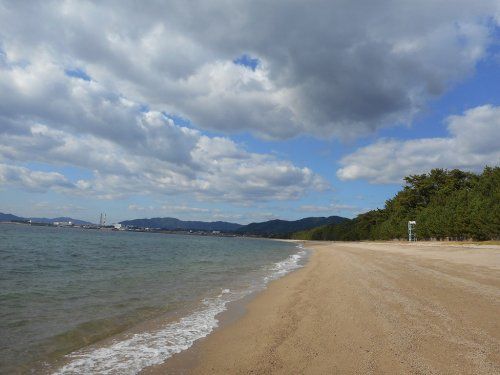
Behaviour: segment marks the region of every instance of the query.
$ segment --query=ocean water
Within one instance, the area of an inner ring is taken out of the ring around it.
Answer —
[[[306,255],[306,251],[290,243],[260,239],[212,237],[128,232],[113,232],[67,228],[40,227],[11,224],[0,224],[0,373],[113,374],[135,374],[146,366],[161,363],[174,354],[190,347],[194,341],[209,334],[218,324],[217,315],[226,309],[228,304],[264,287],[271,280],[279,277],[302,265]]]

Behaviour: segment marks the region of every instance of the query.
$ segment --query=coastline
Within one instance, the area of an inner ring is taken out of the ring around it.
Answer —
[[[197,341],[191,348],[172,357],[164,363],[144,369],[140,374],[160,374],[283,373],[462,373],[487,374],[500,372],[500,320],[498,313],[500,306],[500,246],[452,246],[421,243],[352,243],[306,242],[305,248],[313,250],[306,266],[270,283],[266,289],[251,298],[239,303],[238,310],[233,307],[222,318],[222,325],[205,338]]]
[[[282,254],[276,259],[262,254],[265,263],[247,274],[243,274],[232,283],[225,284],[222,289],[215,288],[196,298],[197,302],[158,316],[133,325],[127,330],[71,352],[63,357],[40,365],[39,372],[63,374],[70,373],[107,371],[125,373],[137,373],[148,366],[153,366],[167,360],[176,353],[183,352],[222,324],[241,315],[237,313],[240,306],[244,306],[243,300],[249,300],[269,283],[302,266],[308,254],[301,246],[297,246],[297,241],[280,241],[291,243],[281,246],[289,253],[284,259]],[[274,249],[279,253],[281,248],[275,244],[267,244]],[[254,248],[263,251],[259,246]]]

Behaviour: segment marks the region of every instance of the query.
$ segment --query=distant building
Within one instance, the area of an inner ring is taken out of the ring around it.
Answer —
[[[52,223],[54,224],[52,225],[57,226],[72,226],[73,224],[73,222],[69,221],[63,221],[59,222],[57,221]]]
[[[118,229],[122,229],[122,224],[118,223],[117,223],[113,224],[113,226],[114,228],[120,230]]]

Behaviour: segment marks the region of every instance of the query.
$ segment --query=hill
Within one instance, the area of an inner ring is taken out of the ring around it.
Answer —
[[[374,240],[407,239],[407,221],[417,220],[416,232],[419,239],[456,240],[494,240],[500,238],[500,167],[486,167],[480,175],[455,169],[450,171],[437,168],[426,174],[406,176],[404,188],[393,198],[386,201],[384,208],[370,211],[338,224],[328,225],[296,233],[292,237],[296,239],[323,240]]]
[[[28,219],[11,214],[1,213],[0,211],[0,222],[20,221],[27,221]]]
[[[255,235],[271,237],[289,237],[292,233],[305,230],[324,225],[340,223],[349,219],[337,216],[331,216],[329,217],[309,217],[294,221],[280,220],[277,219],[259,223],[253,223],[243,226],[236,230],[237,233],[242,234]]]
[[[122,221],[120,224],[128,226],[133,226],[143,228],[157,228],[169,230],[193,230],[216,231],[231,232],[241,227],[241,224],[219,221],[212,222],[194,221],[184,221],[174,218],[167,217],[163,218],[154,218],[146,219],[148,218]]]
[[[92,223],[86,221],[75,219],[68,217],[44,218],[27,218],[21,217],[11,214],[0,213],[0,222],[13,221],[25,221],[32,220],[32,222],[47,224],[51,224],[54,222],[66,222],[70,221],[74,224],[79,225],[87,225]]]

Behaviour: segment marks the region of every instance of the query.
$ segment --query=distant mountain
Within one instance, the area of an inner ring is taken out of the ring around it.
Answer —
[[[47,224],[55,222],[66,222],[70,221],[74,224],[81,225],[87,225],[92,223],[86,221],[75,219],[68,217],[45,218],[27,218],[21,217],[11,214],[0,213],[0,222],[11,221],[25,221],[32,220],[32,222],[42,223]]]
[[[75,219],[68,217],[57,217],[55,218],[29,218],[33,221],[31,222],[44,223],[50,223],[50,224],[54,222],[72,222],[73,224],[80,225],[86,225],[93,224],[89,222],[77,219]]]
[[[27,221],[28,219],[11,214],[1,213],[0,211],[0,222],[19,221]]]
[[[196,230],[232,232],[239,234],[253,235],[269,237],[286,237],[295,232],[314,228],[320,226],[330,224],[340,223],[348,219],[337,216],[332,216],[328,217],[310,217],[294,221],[280,220],[274,220],[258,223],[252,223],[244,226],[239,224],[219,221],[215,222],[191,221],[183,221],[176,218],[167,217],[163,218],[151,218],[128,220],[120,222],[121,225],[143,228],[157,228],[169,230]]]
[[[337,216],[331,216],[329,217],[309,217],[294,221],[280,220],[274,220],[258,223],[253,223],[243,226],[236,230],[237,233],[242,234],[255,235],[271,237],[286,237],[295,232],[310,229],[324,225],[340,223],[349,219]]]
[[[242,226],[242,225],[234,223],[219,221],[214,222],[192,221],[183,221],[176,218],[165,217],[163,218],[138,219],[122,221],[120,224],[128,226],[133,226],[143,228],[159,228],[169,230],[196,230],[229,232],[234,231]]]

